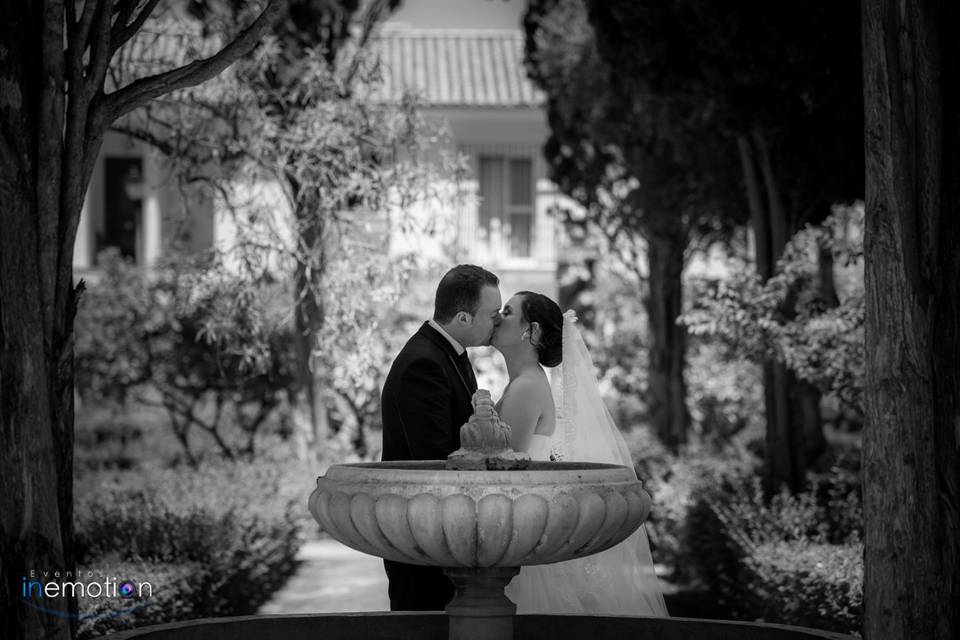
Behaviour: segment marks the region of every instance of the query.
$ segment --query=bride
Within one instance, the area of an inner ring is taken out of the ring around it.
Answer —
[[[562,314],[557,304],[542,294],[523,291],[514,295],[503,308],[502,320],[490,343],[503,354],[510,380],[497,407],[501,419],[512,427],[512,448],[529,453],[534,460],[560,459],[619,464],[633,469],[633,463],[625,443],[601,399],[590,356],[576,326],[574,311]],[[524,567],[506,588],[506,595],[517,605],[517,613],[555,614],[668,616],[664,601],[654,570],[645,528],[641,527],[624,542],[595,555],[558,563]],[[550,385],[543,367],[554,367],[554,386]]]

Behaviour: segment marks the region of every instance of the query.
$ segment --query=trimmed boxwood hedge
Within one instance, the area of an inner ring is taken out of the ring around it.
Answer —
[[[128,614],[109,616],[111,612],[128,608],[131,601],[120,598],[85,598],[79,603],[82,619],[80,638],[87,638],[116,629],[200,617],[250,614],[255,612],[295,569],[300,540],[298,523],[305,501],[302,488],[289,485],[281,468],[274,464],[224,463],[206,468],[99,473],[82,481],[75,510],[78,564],[107,576],[132,577],[153,583],[155,591],[147,606]]]
[[[819,477],[812,477],[807,491],[797,495],[782,493],[765,500],[758,477],[752,474],[729,474],[705,478],[692,494],[691,503],[683,529],[682,557],[690,570],[733,619],[758,620],[857,634],[861,626],[863,566],[862,526],[859,484],[846,472],[835,470]]]
[[[750,594],[748,608],[757,619],[845,633],[859,632],[862,620],[863,580],[863,546],[856,543],[845,545],[815,544],[803,542],[780,542],[759,545],[744,559],[742,575],[745,590]]]
[[[114,597],[90,597],[86,594],[78,597],[80,620],[78,639],[92,638],[109,632],[184,619],[200,617],[195,605],[206,573],[200,563],[171,564],[142,561],[138,562],[115,559],[102,559],[94,565],[78,567],[78,575],[83,576],[89,571],[136,583],[149,582],[152,588],[150,597],[122,599]]]

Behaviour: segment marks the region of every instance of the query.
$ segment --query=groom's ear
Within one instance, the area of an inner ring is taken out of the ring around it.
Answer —
[[[461,324],[470,324],[471,319],[471,315],[464,311],[460,311],[456,313],[455,319]]]

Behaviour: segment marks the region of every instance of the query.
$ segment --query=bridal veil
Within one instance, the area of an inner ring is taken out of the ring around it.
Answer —
[[[507,595],[517,603],[519,613],[668,616],[658,579],[655,573],[645,527],[639,529],[620,544],[592,556],[548,565],[525,567],[507,588]],[[575,324],[576,318],[574,311],[564,313],[562,336],[563,361],[553,372],[552,386],[557,415],[552,448],[556,457],[566,460],[619,464],[634,469],[630,452],[601,397],[591,358],[581,335]]]

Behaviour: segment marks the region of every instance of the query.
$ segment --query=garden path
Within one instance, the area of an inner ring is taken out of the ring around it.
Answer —
[[[301,564],[294,574],[281,589],[274,593],[272,598],[260,608],[258,614],[287,614],[380,611],[389,611],[389,601],[387,595],[387,582],[381,559],[351,549],[332,539],[310,539],[302,545],[297,557]]]

